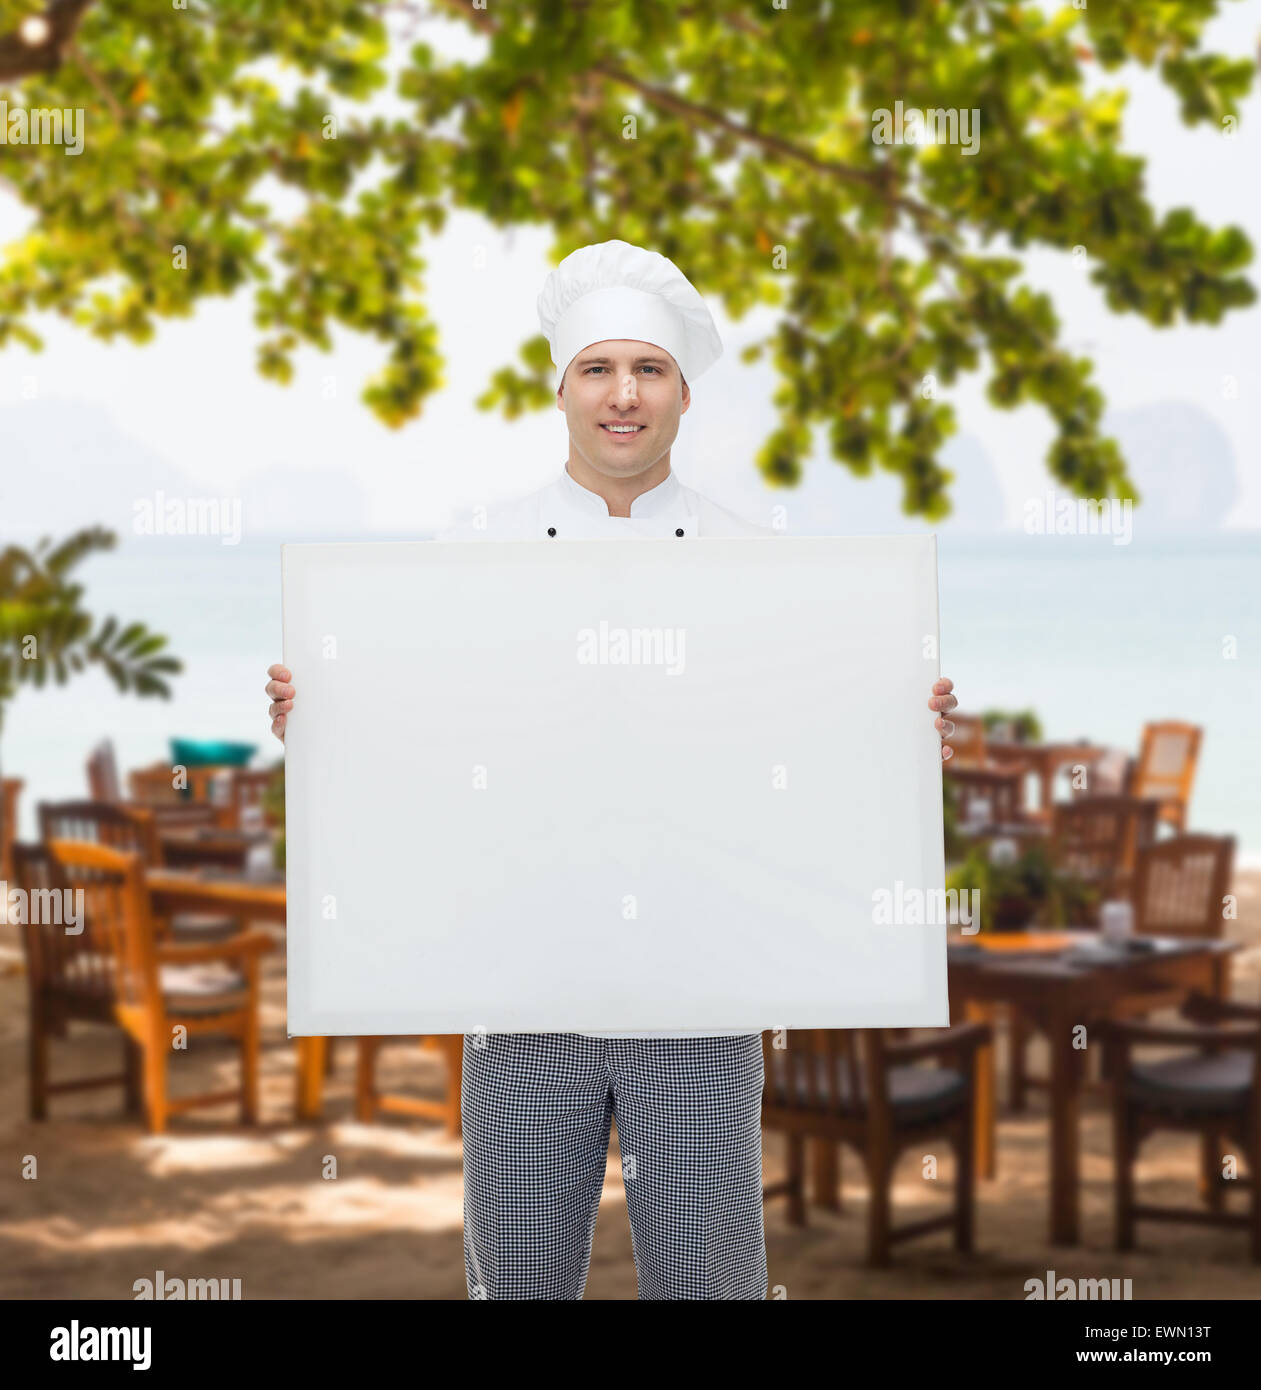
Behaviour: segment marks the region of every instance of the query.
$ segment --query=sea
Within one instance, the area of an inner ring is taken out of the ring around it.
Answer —
[[[1261,535],[1225,532],[1195,536],[1137,536],[1123,546],[1107,535],[938,534],[940,670],[954,681],[961,711],[1033,710],[1048,740],[1088,740],[1137,753],[1144,722],[1173,719],[1199,724],[1204,733],[1187,828],[1236,836],[1239,867],[1261,867]],[[171,737],[242,741],[257,744],[256,767],[279,761],[282,746],[270,735],[264,690],[268,665],[281,659],[281,540],[416,540],[420,535],[365,536],[248,536],[232,546],[217,536],[121,536],[117,549],[93,555],[73,572],[91,614],[144,624],[169,638],[169,650],[185,663],[168,701],[120,694],[100,670],[89,670],[63,686],[23,687],[9,706],[0,739],[0,769],[25,780],[18,821],[23,837],[35,836],[35,802],[87,795],[85,760],[102,737],[111,738],[121,770],[169,759]],[[396,719],[401,731],[415,714],[414,693],[393,686],[383,669],[376,718]],[[861,739],[862,729],[843,726],[843,737]]]

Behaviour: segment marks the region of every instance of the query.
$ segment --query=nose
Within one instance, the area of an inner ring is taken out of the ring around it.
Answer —
[[[611,379],[608,400],[611,407],[617,409],[621,409],[636,405],[638,401],[637,384],[633,373],[626,373]]]

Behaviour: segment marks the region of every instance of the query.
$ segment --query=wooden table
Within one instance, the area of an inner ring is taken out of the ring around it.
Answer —
[[[1066,951],[1101,942],[1100,933],[1091,930],[1035,931],[1016,933],[981,933],[971,938],[952,934],[948,951],[949,990],[953,1015],[990,1020],[999,1003],[1021,1011],[1031,1024],[1045,1032],[1052,1047],[1049,1095],[1051,1131],[1049,1229],[1051,1243],[1071,1245],[1079,1242],[1080,1178],[1079,1110],[1086,1052],[1074,1046],[1074,1030],[1080,1025],[1091,1026],[1108,1015],[1111,1004],[1153,988],[1198,990],[1226,999],[1229,994],[1231,956],[1242,944],[1236,941],[1151,938],[1176,943],[1176,950],[1126,958],[1117,964],[1065,960]],[[977,1104],[976,1161],[978,1173],[993,1177],[996,1100],[996,1069],[993,1044],[978,1050],[976,1061]]]
[[[266,830],[244,831],[202,827],[159,827],[158,833],[166,866],[174,868],[187,868],[204,865],[215,865],[244,872],[247,856],[254,845],[271,838]]]
[[[1033,818],[1049,821],[1053,801],[1054,779],[1061,767],[1079,762],[1092,765],[1108,753],[1107,748],[1087,743],[1022,743],[1004,740],[987,739],[986,745],[987,755],[997,762],[1012,763],[1020,762],[1037,776],[1039,784],[1039,804],[1035,811],[1025,813]]]

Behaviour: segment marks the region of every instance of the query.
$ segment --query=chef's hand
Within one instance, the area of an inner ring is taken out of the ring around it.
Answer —
[[[930,709],[941,711],[948,711],[957,707],[957,698],[950,694],[953,688],[953,682],[946,678],[940,678],[932,685],[933,697],[929,702]],[[943,740],[941,750],[942,761],[946,761],[953,756],[953,749],[943,741],[955,731],[954,723],[939,714],[934,722],[936,727],[941,733]]]
[[[273,703],[269,707],[269,714],[272,718],[271,731],[283,744],[285,735],[286,715],[293,705],[294,687],[286,682],[293,680],[290,671],[281,664],[274,664],[268,668],[268,675],[272,678],[265,687],[265,693],[272,698]]]

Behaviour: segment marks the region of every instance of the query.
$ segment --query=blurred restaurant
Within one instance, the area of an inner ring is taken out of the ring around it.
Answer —
[[[1170,719],[1137,726],[1131,749],[1043,740],[1037,715],[958,711],[943,772],[948,897],[963,906],[946,935],[952,1023],[948,1029],[810,1030],[764,1035],[763,1150],[770,1298],[937,1298],[1024,1298],[1029,1275],[1131,1281],[1141,1297],[1251,1297],[1261,1290],[1261,875],[1236,868],[1234,836],[1200,832],[1194,809],[1202,728]],[[9,889],[0,945],[5,995],[3,1126],[44,1181],[7,1194],[3,1227],[9,1296],[131,1298],[138,1279],[231,1276],[249,1297],[463,1297],[459,1036],[288,1038],[285,1026],[284,772],[250,745],[171,741],[168,759],[125,771],[107,739],[86,752],[82,797],[51,802],[16,778],[4,781],[3,878]],[[612,1148],[586,1297],[636,1297],[620,1165]],[[23,798],[39,837],[16,835]]]

